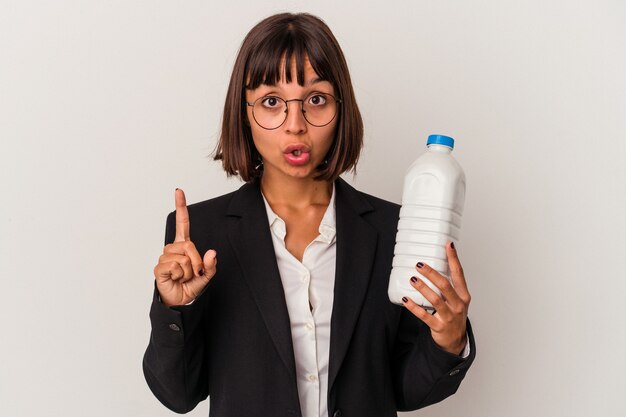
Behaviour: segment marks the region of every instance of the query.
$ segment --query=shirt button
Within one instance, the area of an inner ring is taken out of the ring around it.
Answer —
[[[173,323],[169,325],[169,328],[174,331],[180,331],[180,327],[177,325]]]
[[[459,373],[461,371],[458,369],[456,369],[452,371],[449,374],[449,376],[453,376]]]
[[[314,326],[313,325],[312,323],[308,323],[307,322],[306,327],[308,330],[312,330]]]
[[[315,382],[317,379],[318,378],[314,375],[310,375],[309,378],[309,379],[311,382]]]
[[[306,282],[309,279],[310,275],[308,272],[306,273],[305,273],[301,276],[301,280],[302,282]]]

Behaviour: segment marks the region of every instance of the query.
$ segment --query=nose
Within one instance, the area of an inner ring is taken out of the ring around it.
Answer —
[[[307,127],[307,123],[304,117],[303,110],[303,101],[298,99],[286,100],[287,108],[286,113],[287,113],[285,122],[284,123],[285,130],[292,133],[302,133],[306,131]],[[292,104],[291,110],[289,106],[291,102],[296,102]]]

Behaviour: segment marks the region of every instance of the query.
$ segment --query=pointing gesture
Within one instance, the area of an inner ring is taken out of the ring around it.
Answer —
[[[182,189],[176,189],[175,194],[176,220],[176,229],[175,242],[182,242],[190,240],[190,232],[189,217],[187,208],[185,195]]]
[[[168,306],[188,304],[197,297],[215,274],[217,261],[215,250],[208,250],[202,258],[190,238],[190,221],[184,193],[182,189],[176,189],[175,193],[176,221],[175,239],[173,243],[166,245],[154,270],[157,288],[164,305]]]

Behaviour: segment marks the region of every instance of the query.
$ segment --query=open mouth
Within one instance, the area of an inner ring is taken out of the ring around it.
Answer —
[[[294,156],[299,156],[305,153],[309,153],[311,148],[302,143],[293,143],[283,148],[283,152],[286,154],[291,154]]]
[[[294,166],[299,166],[307,164],[310,160],[311,157],[310,152],[310,148],[303,144],[294,144],[287,146],[284,150],[284,154],[287,162]]]

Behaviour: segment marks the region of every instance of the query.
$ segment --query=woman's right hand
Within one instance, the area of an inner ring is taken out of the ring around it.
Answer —
[[[176,215],[176,229],[174,242],[165,246],[157,264],[154,269],[157,288],[163,304],[168,306],[188,304],[197,297],[215,274],[217,261],[215,250],[208,250],[202,259],[195,246],[190,239],[190,228],[189,217],[184,193],[182,189],[176,189],[175,193]]]

